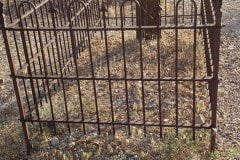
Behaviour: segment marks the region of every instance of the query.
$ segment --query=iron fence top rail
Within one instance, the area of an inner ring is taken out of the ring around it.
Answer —
[[[34,27],[22,27],[24,28],[18,27],[8,27],[8,26],[4,28],[5,30],[14,31],[21,31],[19,30],[26,31],[51,31],[55,30],[60,31],[67,31],[71,30],[76,31],[87,31],[85,30],[96,31],[107,30],[111,31],[128,30],[136,30],[140,29],[147,30],[166,29],[191,29],[196,28],[196,29],[215,28],[220,28],[223,26],[218,26],[215,24],[200,24],[196,26],[192,25],[184,25],[180,24],[178,25],[174,25],[169,24],[169,25],[151,26],[122,26],[124,27],[116,26],[98,27],[94,26],[94,27],[56,27],[57,28],[49,27],[38,27],[40,28]]]
[[[104,80],[121,81],[175,81],[173,82],[178,81],[211,81],[213,78],[213,76],[209,76],[195,77],[196,78],[190,77],[179,77],[181,76],[175,77],[169,77],[151,78],[152,77],[146,78],[139,78],[121,77],[109,77],[111,78],[105,77],[95,77],[77,76],[69,76],[51,75],[46,76],[44,75],[10,75],[11,77],[18,78],[23,78],[30,79],[28,78],[37,79],[58,79],[75,80]]]

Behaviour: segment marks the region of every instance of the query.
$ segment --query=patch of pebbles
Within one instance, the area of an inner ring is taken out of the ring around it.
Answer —
[[[240,97],[240,36],[240,26],[239,28],[240,20],[240,15],[239,17],[240,9],[240,0],[233,0],[231,1],[224,1],[222,9],[223,17],[222,21],[225,26],[222,30],[222,37],[221,35],[222,42],[220,56],[220,67],[219,74],[221,79],[219,86],[218,111],[218,138],[217,142],[219,150],[223,150],[227,148],[233,147],[239,151],[238,160],[240,157]]]

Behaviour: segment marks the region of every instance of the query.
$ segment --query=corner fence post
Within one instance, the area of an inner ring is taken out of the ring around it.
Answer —
[[[11,75],[10,75],[12,79],[14,88],[19,111],[20,115],[20,120],[22,124],[23,131],[26,145],[27,150],[27,154],[30,155],[30,152],[32,148],[32,145],[30,140],[29,135],[28,127],[25,120],[25,111],[21,97],[18,80],[17,80],[15,71],[14,64],[12,57],[8,40],[8,34],[5,25],[5,20],[3,12],[3,4],[4,3],[0,2],[0,28],[2,32],[3,40],[4,40],[7,57],[9,64]]]
[[[214,29],[213,36],[213,41],[214,45],[212,46],[213,56],[213,64],[214,70],[213,74],[212,87],[211,86],[212,92],[211,92],[212,94],[212,121],[211,140],[211,151],[215,151],[216,145],[216,137],[217,119],[217,105],[218,87],[219,79],[218,75],[219,69],[219,56],[220,42],[221,24],[222,13],[221,10],[222,4],[222,0],[214,0],[213,2],[213,6],[215,10],[216,23],[215,21],[215,23],[216,25]]]

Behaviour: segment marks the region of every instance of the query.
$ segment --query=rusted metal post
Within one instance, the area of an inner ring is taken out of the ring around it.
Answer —
[[[220,42],[221,24],[222,13],[221,10],[222,4],[222,0],[214,0],[213,3],[214,8],[215,12],[215,27],[213,31],[213,45],[210,47],[212,47],[213,55],[213,64],[214,70],[213,75],[213,79],[211,83],[212,87],[211,86],[212,92],[211,91],[212,101],[212,107],[211,105],[212,113],[212,121],[211,140],[211,151],[214,151],[216,146],[216,136],[217,118],[217,102],[218,88],[219,76],[218,78],[219,66],[219,56]]]
[[[25,110],[23,106],[23,104],[19,87],[19,84],[17,78],[14,76],[16,75],[15,71],[14,62],[11,60],[13,59],[11,53],[9,44],[8,39],[8,34],[6,29],[5,28],[5,21],[3,11],[3,4],[4,3],[0,2],[0,26],[2,33],[3,38],[5,45],[6,52],[9,64],[9,66],[13,83],[14,88],[16,96],[16,100],[17,100],[20,117],[20,120],[22,124],[24,136],[26,144],[27,150],[27,154],[30,155],[30,152],[32,148],[31,141],[30,142],[28,127],[25,120]]]
[[[140,6],[142,7],[138,8],[137,6],[137,25],[146,26],[157,26],[158,24],[158,20],[159,16],[155,9],[156,8],[160,5],[160,1],[158,0],[139,0]],[[147,30],[143,31],[137,31],[137,39],[141,38],[140,37],[141,32],[143,37],[143,38],[150,39],[152,39],[153,35],[157,33],[157,31],[155,30]]]
[[[204,42],[205,48],[206,62],[207,72],[208,76],[209,76],[213,75],[213,79],[209,82],[209,91],[211,107],[212,122],[211,129],[212,127],[211,134],[211,151],[214,151],[216,146],[216,137],[217,115],[217,101],[218,83],[219,57],[220,39],[221,19],[222,15],[221,11],[222,1],[220,0],[208,1],[210,0],[205,0],[201,2],[201,10],[202,14],[203,24],[207,23],[211,24],[215,24],[214,28],[209,28],[203,29]],[[210,54],[212,54],[213,66],[213,71],[211,68],[210,58]],[[214,11],[212,10],[211,5],[213,5],[214,9]],[[209,47],[210,45],[210,51],[209,49],[208,45]],[[205,11],[205,16],[204,14]],[[214,19],[215,16],[215,21]]]

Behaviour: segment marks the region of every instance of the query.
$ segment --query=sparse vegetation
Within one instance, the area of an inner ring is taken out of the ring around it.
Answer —
[[[116,135],[112,135],[112,130],[111,126],[101,126],[102,134],[98,135],[95,125],[86,125],[87,135],[83,135],[83,128],[81,124],[71,124],[71,133],[68,133],[66,124],[57,124],[57,136],[60,140],[60,144],[56,146],[50,146],[49,142],[54,135],[51,124],[45,123],[41,123],[42,133],[39,132],[39,123],[29,124],[30,128],[33,146],[33,152],[31,156],[26,157],[22,131],[19,121],[15,118],[18,114],[14,113],[14,118],[6,121],[6,116],[16,111],[17,105],[8,110],[1,111],[0,158],[7,159],[61,159],[65,160],[72,159],[81,159],[85,160],[94,159],[140,159],[179,160],[190,159],[197,160],[203,159],[210,160],[226,158],[235,158],[240,152],[238,148],[229,148],[224,151],[209,152],[209,147],[210,133],[205,130],[196,130],[196,140],[192,140],[192,129],[179,129],[179,136],[176,137],[175,128],[163,128],[163,138],[159,138],[159,127],[147,127],[147,136],[144,137],[143,127],[131,126],[131,138],[127,134],[127,127],[123,126],[116,126]],[[178,68],[180,77],[191,77],[193,74],[193,36],[191,30],[182,30],[179,35],[179,63]],[[174,38],[175,30],[162,31],[160,45],[161,51],[160,64],[162,77],[174,77],[175,69]],[[124,74],[123,67],[121,32],[115,31],[109,31],[108,36],[110,64],[110,72],[112,77],[123,77]],[[140,69],[140,56],[139,49],[140,45],[132,31],[125,31],[125,47],[127,58],[127,76],[134,78],[141,76]],[[193,107],[192,94],[193,86],[192,82],[181,82],[179,85],[179,123],[191,124],[193,120],[192,111]],[[131,122],[142,121],[143,117],[142,92],[142,84],[138,81],[128,82],[130,111]],[[143,40],[143,59],[144,77],[149,78],[157,78],[157,44],[156,40],[147,41]],[[176,117],[176,112],[174,106],[174,91],[175,84],[170,82],[161,82],[162,89],[161,100],[164,118],[168,124],[172,124]],[[98,35],[92,41],[92,48],[94,64],[94,68],[96,77],[107,77],[105,42]],[[146,119],[151,122],[159,121],[158,112],[158,97],[156,89],[158,86],[157,82],[144,83],[145,91]],[[111,121],[111,107],[109,101],[109,94],[108,83],[103,81],[96,81],[98,105],[100,121],[106,120]],[[114,102],[114,121],[122,122],[126,120],[126,107],[124,93],[124,83],[120,81],[116,82],[112,82],[112,87]],[[81,80],[82,100],[85,118],[96,119],[96,107],[94,99],[93,86],[92,81],[85,80]],[[74,119],[81,117],[80,104],[76,80],[65,82],[69,118]],[[206,125],[211,122],[208,107],[209,100],[207,93],[206,83],[202,82],[197,82],[196,87],[196,115],[204,115]],[[53,94],[51,98],[54,104],[54,113],[56,119],[66,119],[66,110],[63,98],[63,93],[60,91]],[[204,56],[202,37],[198,34],[197,45],[196,77],[200,77],[205,75]],[[91,70],[88,50],[82,52],[79,58],[80,76],[91,76]],[[51,118],[51,109],[49,103],[44,103],[40,108],[40,117],[44,119]]]

